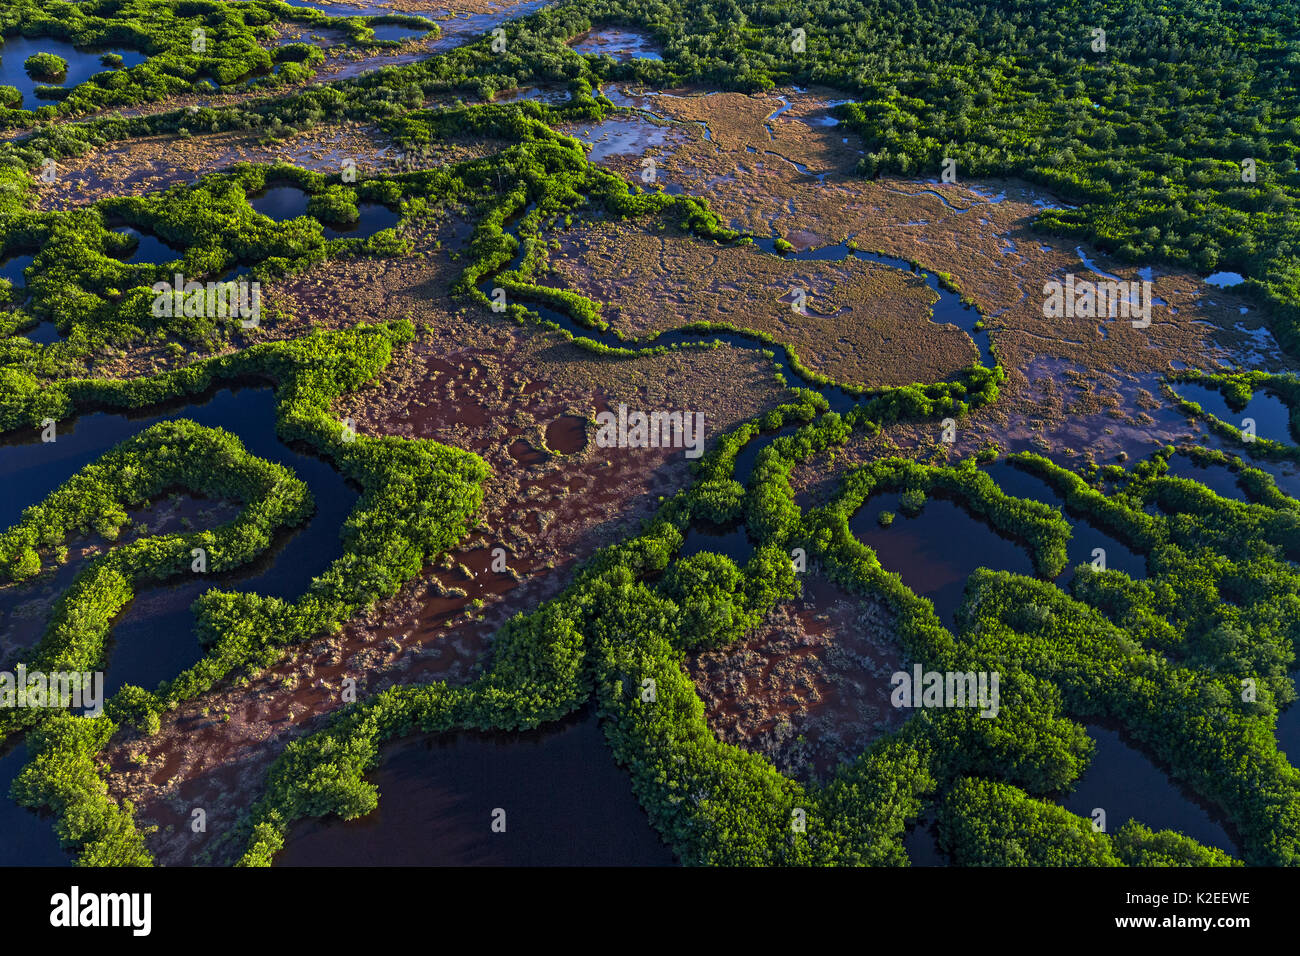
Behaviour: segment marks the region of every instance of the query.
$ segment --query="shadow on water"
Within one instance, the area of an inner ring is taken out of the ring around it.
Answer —
[[[0,264],[0,277],[8,280],[14,288],[27,286],[25,270],[33,264],[35,255],[25,254],[12,256],[3,260]],[[0,52],[4,48],[0,47]]]
[[[368,238],[383,230],[395,227],[401,221],[401,213],[390,209],[382,204],[373,202],[358,202],[359,218],[351,223],[335,225],[325,224],[322,230],[326,238]]]
[[[629,777],[615,764],[595,716],[588,713],[542,729],[521,733],[462,733],[424,736],[385,747],[379,767],[368,776],[380,791],[379,809],[360,819],[346,822],[336,819],[303,821],[294,827],[276,864],[286,866],[580,866],[635,866],[674,865],[674,856],[651,827],[648,818],[634,796]],[[505,832],[492,832],[493,814],[505,810]]]
[[[685,532],[680,557],[684,558],[705,551],[721,554],[731,558],[740,568],[748,563],[754,552],[754,546],[743,525],[734,525],[723,527],[704,525],[697,523]]]
[[[127,226],[116,230],[118,233],[136,238],[136,245],[120,260],[127,264],[139,264],[144,263],[159,265],[173,262],[183,257],[185,249],[170,245],[153,233],[134,227]]]
[[[1065,808],[1088,819],[1098,807],[1106,812],[1106,832],[1115,833],[1128,819],[1133,818],[1154,830],[1175,830],[1208,846],[1216,847],[1234,855],[1238,853],[1235,842],[1219,820],[1191,794],[1171,781],[1165,769],[1128,742],[1120,729],[1100,724],[1086,724],[1086,730],[1097,746],[1091,763],[1076,783],[1075,790],[1060,801]]]
[[[733,474],[734,479],[742,484],[748,484],[758,457],[762,450],[770,445],[776,439],[794,434],[802,426],[796,425],[788,425],[774,432],[760,433],[749,440],[737,455],[734,463]]]
[[[27,285],[25,272],[34,262],[34,254],[13,255],[0,262],[0,277],[8,280],[14,290],[25,289]],[[62,341],[56,325],[53,321],[46,320],[29,329],[15,333],[37,344],[47,345]],[[0,46],[0,53],[4,50]]]
[[[62,848],[52,826],[52,817],[20,806],[10,795],[11,784],[28,761],[26,746],[20,742],[0,758],[0,854],[0,866],[69,866],[72,861],[71,854]]]
[[[932,821],[922,819],[915,822],[903,837],[903,844],[913,867],[941,867],[950,865],[946,855],[940,850],[935,825]]]
[[[1295,701],[1279,713],[1276,725],[1276,738],[1278,747],[1294,767],[1300,767],[1300,701]],[[1300,672],[1294,670],[1289,674],[1294,683]]]
[[[1190,480],[1200,483],[1221,497],[1228,499],[1249,503],[1250,499],[1240,484],[1236,473],[1224,465],[1197,465],[1188,455],[1176,454],[1169,457],[1167,476]]]
[[[53,344],[63,340],[54,321],[40,321],[36,326],[18,333],[36,344],[45,345]]]
[[[283,445],[275,433],[275,397],[270,387],[226,388],[197,404],[178,406],[144,415],[94,411],[60,424],[55,443],[42,443],[35,428],[22,443],[0,443],[0,477],[10,492],[0,502],[0,527],[9,527],[20,519],[23,508],[43,500],[54,489],[123,440],[159,422],[186,419],[208,427],[222,428],[237,435],[251,454],[285,465],[310,487],[316,509],[304,526],[278,534],[272,547],[254,563],[225,575],[213,575],[168,586],[144,588],[120,616],[112,633],[104,688],[110,695],[127,682],[151,689],[201,659],[202,649],[193,635],[194,619],[188,605],[211,586],[293,600],[342,553],[340,530],[360,494],[325,460]]]
[[[1300,500],[1300,467],[1297,463],[1285,460],[1278,460],[1272,461],[1262,458],[1253,458],[1248,461],[1249,467],[1261,470],[1269,474],[1273,479],[1278,489],[1284,494],[1296,500]]]
[[[1064,497],[1043,479],[1004,460],[989,466],[986,470],[1006,495],[1038,501],[1059,508],[1071,526],[1071,537],[1067,545],[1067,567],[1056,580],[1060,586],[1067,587],[1079,565],[1093,562],[1097,548],[1105,552],[1106,569],[1123,572],[1135,580],[1145,579],[1146,575],[1146,559],[1113,536],[1093,525],[1086,516],[1067,508]]]
[[[952,626],[970,573],[981,567],[1031,576],[1035,573],[1028,547],[1003,535],[953,501],[931,494],[918,516],[907,516],[901,512],[899,492],[887,492],[871,497],[849,521],[850,529],[863,544],[873,549],[885,570],[899,573],[903,583],[920,596],[931,600],[943,625]],[[896,516],[888,527],[880,526],[880,515],[887,510]]]
[[[5,37],[0,49],[0,84],[15,87],[21,93],[21,100],[14,108],[33,109],[53,101],[36,96],[37,87],[56,87],[62,90],[70,90],[100,72],[129,68],[144,62],[147,57],[140,51],[118,47],[98,47],[91,49],[78,49],[69,41],[47,37],[27,37],[17,35]],[[36,53],[51,53],[67,61],[67,71],[57,78],[34,78],[27,72],[25,61]],[[101,55],[114,52],[123,58],[123,67],[106,67],[101,61]]]
[[[1196,403],[1206,412],[1229,424],[1242,428],[1244,419],[1254,419],[1257,436],[1289,445],[1296,441],[1290,427],[1290,410],[1277,396],[1258,389],[1244,408],[1239,410],[1230,407],[1225,396],[1217,389],[1194,383],[1179,382],[1172,385],[1176,393],[1188,401]]]
[[[304,190],[292,185],[272,185],[255,194],[248,195],[248,202],[255,211],[276,221],[281,222],[307,215],[309,196]]]

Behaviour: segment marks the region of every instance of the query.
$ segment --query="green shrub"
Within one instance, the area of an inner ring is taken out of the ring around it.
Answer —
[[[37,79],[55,80],[66,74],[68,65],[66,60],[52,53],[38,52],[28,57],[24,62],[24,67],[29,75]]]

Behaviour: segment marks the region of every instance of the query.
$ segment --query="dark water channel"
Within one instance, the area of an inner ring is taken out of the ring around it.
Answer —
[[[165,587],[144,587],[117,620],[111,635],[105,682],[106,698],[127,682],[151,689],[199,660],[203,652],[193,634],[192,601],[212,586],[293,600],[343,552],[339,533],[359,494],[325,461],[281,443],[275,434],[275,399],[270,387],[226,387],[193,404],[154,408],[148,413],[91,412],[60,424],[55,443],[42,443],[34,432],[0,442],[0,478],[8,492],[0,501],[0,528],[15,524],[24,508],[42,500],[55,488],[123,440],[159,422],[186,418],[204,426],[223,428],[236,434],[252,454],[287,466],[310,487],[317,507],[305,525],[279,533],[269,550],[251,566],[223,575],[209,575]],[[59,847],[49,820],[18,806],[8,797],[9,786],[27,759],[20,743],[0,761],[0,865],[56,865],[69,863],[69,855]]]
[[[885,492],[871,497],[849,521],[850,529],[861,542],[874,550],[883,568],[899,574],[904,584],[921,597],[931,600],[943,625],[952,627],[969,575],[980,567],[1032,576],[1035,570],[1027,546],[1010,539],[951,500],[930,494],[918,515],[908,516],[900,508],[900,492]],[[895,516],[887,527],[880,524],[881,513],[888,511]]]
[[[207,575],[167,586],[143,588],[114,625],[105,678],[105,692],[110,695],[127,682],[151,689],[199,660],[203,652],[193,634],[194,619],[188,605],[206,589],[217,587],[294,600],[342,553],[340,530],[359,495],[327,461],[283,445],[275,434],[275,399],[270,388],[222,388],[200,403],[140,415],[95,411],[60,424],[55,443],[42,443],[35,428],[21,440],[0,444],[0,476],[9,492],[0,502],[0,528],[17,523],[24,508],[42,500],[54,489],[123,440],[159,422],[186,419],[208,427],[223,428],[237,435],[252,454],[287,466],[312,489],[316,510],[301,528],[282,531],[266,554],[249,566],[225,575]]]
[[[1278,714],[1275,734],[1278,747],[1294,767],[1300,767],[1300,701],[1295,701]],[[1300,671],[1289,672],[1293,683],[1300,674]]]
[[[1107,832],[1114,833],[1131,817],[1154,830],[1175,830],[1205,845],[1218,848],[1236,856],[1238,852],[1235,842],[1218,818],[1191,793],[1173,782],[1166,771],[1128,740],[1120,729],[1097,724],[1087,724],[1086,730],[1097,746],[1091,763],[1078,780],[1075,789],[1062,800],[1062,806],[1081,816],[1091,819],[1095,808],[1105,810]]]
[[[760,453],[777,439],[792,435],[799,429],[800,425],[790,425],[773,432],[761,433],[755,436],[748,441],[737,455],[734,463],[733,474],[734,479],[744,485],[748,485]]]
[[[615,764],[595,716],[586,716],[525,733],[427,735],[385,747],[379,767],[368,776],[380,791],[379,808],[364,818],[346,822],[335,819],[304,821],[293,828],[276,863],[286,866],[664,866],[676,863],[633,794],[629,776]],[[504,811],[505,832],[493,832],[494,812]]]
[[[71,855],[61,847],[52,825],[52,818],[21,806],[10,797],[10,788],[16,777],[28,761],[26,746],[21,741],[0,749],[0,816],[0,866],[66,866],[71,864]]]
[[[1241,485],[1236,474],[1225,465],[1198,465],[1188,455],[1176,454],[1170,457],[1166,476],[1190,480],[1200,483],[1221,497],[1228,499],[1249,503],[1250,499]]]
[[[1004,493],[1010,496],[1038,501],[1060,509],[1071,527],[1071,537],[1067,545],[1068,565],[1057,581],[1063,587],[1067,587],[1077,566],[1094,561],[1096,548],[1105,551],[1105,569],[1120,571],[1137,580],[1146,577],[1146,559],[1115,537],[1091,523],[1088,518],[1067,508],[1063,497],[1045,480],[1006,461],[998,461],[986,469]]]
[[[306,192],[294,185],[270,185],[258,194],[249,196],[249,203],[255,211],[278,222],[282,222],[308,215],[307,209],[311,196]],[[359,218],[349,223],[334,224],[322,223],[324,238],[367,238],[382,230],[396,226],[402,215],[380,203],[362,201],[357,203]]]
[[[183,257],[185,250],[169,244],[151,232],[130,226],[117,229],[119,233],[132,237],[136,240],[136,244],[121,260],[128,264],[144,264],[160,265],[175,261]]]
[[[1172,385],[1176,393],[1188,401],[1195,402],[1206,412],[1235,427],[1242,428],[1245,419],[1253,419],[1257,437],[1269,439],[1287,445],[1295,444],[1296,439],[1291,430],[1289,409],[1280,398],[1264,390],[1256,390],[1244,409],[1237,410],[1230,407],[1224,394],[1217,389],[1195,383],[1178,382]]]
[[[684,558],[705,551],[721,554],[730,558],[739,566],[743,568],[753,554],[754,546],[743,525],[723,527],[716,527],[705,524],[697,523],[685,531],[683,545],[678,557]]]

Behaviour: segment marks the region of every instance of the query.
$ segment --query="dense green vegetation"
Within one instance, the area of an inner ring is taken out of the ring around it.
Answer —
[[[153,863],[142,834],[135,825],[132,807],[113,800],[97,766],[97,756],[113,736],[116,726],[108,717],[79,717],[55,712],[25,738],[32,758],[16,778],[11,795],[24,805],[49,808],[56,816],[55,829],[63,846],[80,848],[78,863],[84,866],[147,866]]]
[[[528,726],[574,710],[594,691],[615,756],[631,771],[635,790],[659,831],[686,863],[904,863],[903,828],[933,808],[946,851],[963,864],[1224,865],[1230,858],[1180,835],[1129,824],[1109,836],[1051,802],[1086,766],[1092,747],[1076,720],[1121,720],[1183,780],[1231,817],[1249,862],[1296,863],[1297,779],[1272,737],[1276,710],[1294,697],[1286,671],[1294,656],[1300,579],[1289,564],[1300,506],[1274,490],[1266,473],[1252,471],[1265,506],[1222,499],[1194,482],[1163,476],[1167,451],[1135,469],[1122,492],[1109,495],[1037,455],[1014,458],[1061,489],[1070,505],[1148,555],[1154,573],[1144,582],[1082,566],[1068,595],[1050,582],[985,570],[972,577],[960,629],[955,635],[848,531],[848,519],[875,490],[908,486],[944,492],[1033,545],[1038,569],[1049,578],[1061,570],[1069,527],[1051,505],[1005,497],[973,462],[947,468],[881,460],[851,473],[833,503],[802,516],[790,498],[789,466],[846,440],[852,430],[814,395],[733,432],[700,464],[700,483],[668,503],[642,537],[599,553],[565,594],[503,630],[489,672],[469,688],[426,687],[395,690],[343,712],[327,730],[290,747],[271,775],[271,790],[253,814],[247,863],[269,863],[293,818],[334,812],[349,818],[369,811],[377,796],[364,779],[385,739],[418,730]],[[733,641],[764,611],[799,586],[786,553],[791,545],[805,546],[821,571],[851,590],[887,603],[908,658],[939,670],[997,669],[1002,675],[1002,713],[990,722],[958,710],[921,711],[822,786],[808,788],[778,774],[764,758],[720,743],[704,721],[702,704],[679,663],[684,649]],[[758,546],[745,569],[708,552],[674,563],[682,528],[694,520],[725,520],[743,512]],[[743,442],[790,421],[811,423],[763,449],[747,490],[725,478]],[[1244,676],[1259,684],[1254,701],[1240,699]],[[528,679],[502,693],[523,659]],[[803,811],[806,830],[791,829],[795,810]],[[1271,593],[1239,593],[1268,581]]]
[[[195,549],[202,549],[208,571],[222,572],[252,560],[268,546],[276,529],[302,521],[312,505],[307,488],[284,468],[249,456],[234,436],[185,422],[159,424],[126,441],[81,471],[41,503],[26,510],[22,522],[0,536],[0,580],[20,580],[40,573],[43,550],[59,549],[74,530],[92,531],[111,540],[127,517],[125,509],[177,487],[211,498],[237,500],[245,506],[239,518],[218,529],[182,535],[153,536],[118,546],[85,567],[57,603],[44,638],[25,662],[29,670],[47,672],[84,672],[104,669],[104,645],[116,614],[134,597],[140,584],[164,581],[191,569]],[[0,734],[37,721],[41,711],[19,709],[0,714]]]
[[[28,57],[24,62],[24,67],[29,74],[35,78],[46,79],[55,79],[66,73],[68,63],[63,58],[51,53],[37,53]]]
[[[413,333],[406,323],[261,344],[226,319],[151,314],[149,286],[174,272],[209,279],[243,263],[268,280],[336,256],[402,252],[400,234],[326,241],[321,225],[355,220],[358,200],[401,208],[405,222],[451,208],[476,222],[453,294],[460,303],[488,310],[487,282],[507,290],[509,318],[535,323],[541,306],[603,332],[602,302],[539,284],[549,233],[577,219],[646,217],[709,242],[743,241],[695,198],[631,190],[553,127],[613,111],[595,86],[608,77],[757,89],[788,83],[829,84],[854,97],[839,115],[868,145],[860,173],[933,176],[950,156],[963,178],[1023,176],[1080,205],[1042,214],[1040,228],[1085,239],[1123,258],[1245,273],[1288,349],[1300,348],[1300,255],[1295,246],[1298,57],[1294,4],[1088,3],[720,3],[698,0],[570,0],[508,27],[504,52],[484,39],[415,64],[230,105],[45,125],[0,148],[0,256],[33,255],[24,289],[0,287],[11,310],[0,314],[0,432],[33,427],[93,406],[144,408],[249,378],[275,385],[281,439],[305,442],[363,489],[343,532],[344,556],[292,603],[212,589],[194,605],[204,659],[156,688],[125,687],[101,718],[6,713],[0,731],[26,728],[31,761],[13,790],[22,803],[54,810],[60,837],[88,865],[150,862],[130,810],[110,799],[95,760],[121,724],[151,732],[167,708],[274,660],[284,646],[336,628],[411,578],[464,535],[481,500],[485,466],[476,457],[428,442],[345,435],[331,402],[373,378]],[[1224,865],[1235,861],[1182,835],[1131,824],[1106,834],[1058,804],[1093,756],[1083,722],[1115,721],[1230,822],[1248,864],[1300,864],[1300,777],[1276,747],[1276,712],[1296,698],[1290,675],[1300,631],[1300,507],[1265,473],[1219,451],[1193,455],[1238,470],[1249,504],[1166,474],[1169,448],[1134,467],[1068,471],[1037,455],[1012,458],[1059,490],[1069,508],[1146,558],[1146,579],[1084,566],[1061,588],[1072,522],[1052,504],[1006,496],[973,460],[950,466],[889,457],[849,471],[831,502],[806,512],[796,504],[790,475],[820,453],[903,422],[936,422],[996,401],[1006,373],[996,365],[933,384],[857,391],[857,405],[841,415],[818,393],[791,389],[788,403],[722,437],[697,467],[695,485],[667,502],[637,537],[597,552],[561,595],[501,628],[482,674],[467,686],[401,686],[343,709],[324,730],[288,745],[246,821],[244,864],[270,864],[295,820],[332,813],[351,818],[375,809],[378,794],[365,779],[384,741],[415,732],[536,728],[595,701],[612,751],[661,835],[685,864],[907,864],[901,836],[921,818],[937,818],[941,846],[957,864]],[[719,742],[682,662],[688,652],[733,643],[799,590],[805,573],[821,574],[890,614],[905,658],[934,670],[999,671],[1003,697],[996,721],[961,709],[920,711],[818,786],[783,777],[767,758]],[[145,431],[90,465],[0,536],[0,578],[16,581],[40,570],[78,530],[113,537],[129,505],[177,486],[242,503],[240,517],[218,529],[125,542],[88,564],[65,595],[30,664],[55,669],[102,667],[104,634],[138,585],[185,573],[195,546],[219,569],[250,560],[310,506],[295,476],[247,454],[235,437],[182,422]],[[339,27],[353,43],[371,43],[376,20],[337,18],[267,0],[98,0],[48,4],[19,0],[0,12],[0,33],[134,48],[148,55],[143,65],[103,72],[34,112],[15,109],[17,90],[0,89],[0,124],[12,127],[243,83],[298,86],[324,58],[308,44],[267,49],[276,24]],[[153,134],[251,129],[274,140],[318,123],[372,122],[405,151],[470,139],[502,144],[490,157],[360,181],[287,167],[242,166],[155,194],[110,199],[65,213],[35,209],[31,171],[112,141]],[[957,627],[951,630],[849,531],[849,518],[880,491],[899,491],[904,515],[943,495],[1031,549],[1037,578],[983,569],[971,577]],[[663,62],[577,56],[565,42],[599,22],[645,25],[665,49]],[[97,378],[94,361],[109,349],[172,343],[175,369],[135,380]],[[756,547],[743,568],[722,554],[677,555],[691,524],[740,522]],[[1296,377],[1246,373],[1181,375],[1221,389],[1235,408],[1264,388],[1300,412]],[[279,224],[253,212],[248,198],[271,183],[295,184],[310,195],[306,216]],[[481,99],[528,82],[566,83],[568,102],[427,106],[435,95]],[[121,223],[147,230],[183,250],[174,263],[126,265]],[[733,473],[744,444],[776,431],[743,485]],[[14,333],[54,320],[64,341],[41,347]],[[1257,458],[1297,457],[1296,446],[1260,440],[1242,447]],[[1092,27],[1107,30],[1107,50],[1091,49]],[[632,354],[580,338],[592,350]]]
[[[294,84],[309,80],[325,58],[321,48],[299,42],[273,47],[277,24],[332,28],[341,32],[351,44],[379,47],[396,46],[395,42],[376,40],[372,26],[388,22],[436,32],[438,26],[426,18],[395,14],[376,17],[333,17],[309,7],[292,6],[273,0],[242,0],[233,4],[214,0],[53,0],[9,0],[0,11],[0,37],[51,38],[85,48],[119,45],[146,54],[146,61],[128,69],[115,69],[121,62],[103,62],[106,69],[68,91],[60,91],[60,100],[32,110],[0,107],[0,126],[23,127],[61,115],[76,114],[161,100],[198,91],[231,88],[252,78],[260,88]],[[30,74],[43,80],[61,77],[67,62],[52,53],[40,52],[25,61]]]
[[[342,207],[350,207],[355,218],[357,198],[398,201],[401,195],[372,182],[344,191],[321,175],[292,167],[247,166],[207,177],[193,186],[180,186],[148,196],[107,199],[91,209],[62,212],[16,211],[4,219],[7,253],[31,250],[34,258],[23,307],[0,316],[0,331],[14,331],[40,319],[54,321],[65,338],[42,348],[17,335],[0,341],[1,372],[23,382],[10,387],[11,392],[27,388],[43,377],[87,371],[89,360],[109,346],[173,342],[184,356],[186,347],[217,349],[234,341],[247,343],[256,333],[242,333],[239,316],[175,309],[160,317],[154,309],[156,282],[174,283],[176,273],[188,281],[218,281],[228,269],[240,264],[254,265],[252,280],[265,279],[318,262],[329,255],[394,252],[403,248],[391,229],[365,239],[324,239],[321,222],[307,215],[281,223],[255,212],[247,200],[271,185],[294,185],[318,200],[331,200],[330,217],[343,216]],[[117,230],[122,225],[139,227],[182,251],[172,263],[124,263],[132,240]],[[269,309],[262,320],[275,321]]]
[[[72,380],[6,408],[11,423],[45,415],[64,417],[86,403],[133,409],[181,396],[201,394],[219,382],[260,378],[274,383],[278,399],[277,430],[282,440],[305,442],[362,488],[361,500],[341,531],[345,553],[293,603],[238,592],[208,591],[195,603],[198,636],[207,653],[197,664],[153,690],[127,685],[108,702],[104,721],[129,721],[148,732],[168,708],[209,688],[233,672],[269,665],[286,645],[337,628],[361,610],[388,596],[466,534],[481,501],[486,465],[475,456],[426,441],[353,435],[329,410],[334,399],[371,379],[391,360],[393,348],[413,338],[409,323],[388,327],[362,327],[338,333],[314,333],[292,342],[267,344],[149,378],[121,381]],[[283,469],[248,456],[232,436],[181,422],[151,428],[92,464],[24,516],[23,522],[3,535],[0,568],[8,578],[25,578],[40,569],[40,549],[56,549],[71,530],[88,527],[111,535],[124,519],[122,507],[174,486],[246,502],[240,517],[215,531],[138,539],[90,562],[61,600],[30,666],[46,670],[91,670],[102,665],[103,638],[138,581],[159,581],[192,571],[192,548],[205,548],[213,572],[239,565],[265,548],[275,527],[301,520],[309,501],[305,488]],[[85,738],[76,730],[42,753],[68,769],[69,779],[53,791],[31,782],[21,789],[33,803],[63,810],[89,802],[109,821],[119,818],[99,792],[100,782],[72,769],[84,760]],[[67,821],[61,833],[69,840],[92,839],[82,861],[136,860],[137,834],[115,824],[108,836]],[[53,719],[49,711],[26,709],[6,712],[2,732]],[[112,729],[93,735],[102,744]]]

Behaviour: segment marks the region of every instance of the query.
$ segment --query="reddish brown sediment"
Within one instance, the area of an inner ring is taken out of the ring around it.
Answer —
[[[890,706],[890,676],[903,668],[903,658],[893,636],[893,617],[879,601],[853,596],[811,573],[803,582],[803,595],[775,607],[758,627],[740,641],[722,649],[687,655],[685,666],[705,704],[709,727],[724,741],[770,758],[779,770],[805,782],[826,779],[838,764],[856,759],[873,740],[901,726],[907,713]]]
[[[1136,328],[1123,318],[1045,317],[1043,284],[1072,273],[1081,281],[1102,279],[1081,262],[1077,242],[1050,237],[1031,227],[1043,204],[1061,204],[1035,187],[1013,180],[985,180],[946,185],[888,177],[867,181],[853,171],[862,153],[858,138],[841,125],[832,125],[830,106],[841,94],[817,89],[743,94],[681,90],[656,93],[612,93],[617,101],[679,123],[686,139],[654,143],[610,157],[604,164],[636,182],[644,156],[655,158],[661,178],[707,200],[726,225],[753,235],[780,235],[800,249],[849,242],[949,274],[985,316],[995,348],[1015,387],[1026,386],[1025,369],[1039,357],[1062,358],[1080,367],[1137,374],[1168,371],[1172,362],[1212,367],[1229,352],[1248,346],[1246,330],[1260,324],[1259,315],[1242,318],[1249,301],[1229,290],[1208,289],[1199,278],[1184,271],[1160,269],[1153,275],[1154,295],[1167,303],[1153,306],[1150,328]],[[1082,252],[1103,270],[1128,282],[1140,279],[1137,268],[1116,264],[1085,244]],[[1278,353],[1266,357],[1278,370],[1295,366]]]
[[[113,141],[92,152],[62,160],[54,183],[37,182],[36,207],[42,209],[70,209],[113,196],[139,196],[179,184],[194,183],[204,175],[229,169],[237,163],[286,164],[337,176],[346,162],[352,163],[358,178],[431,168],[492,155],[508,144],[500,140],[453,138],[430,144],[418,154],[405,154],[378,127],[349,122],[314,126],[271,143],[260,132],[231,131],[182,137],[172,134]]]
[[[240,848],[218,840],[258,796],[269,764],[290,740],[318,727],[342,704],[343,678],[356,679],[360,698],[396,683],[469,680],[490,646],[491,636],[509,617],[561,591],[576,565],[600,546],[622,539],[690,478],[683,450],[599,448],[593,440],[595,414],[622,401],[632,407],[706,410],[706,434],[712,438],[781,401],[769,361],[757,353],[728,350],[683,350],[631,360],[595,355],[536,328],[520,328],[488,312],[467,316],[454,311],[444,296],[453,271],[427,248],[422,254],[386,260],[380,268],[361,260],[317,266],[276,290],[282,305],[306,326],[411,317],[419,331],[415,343],[401,349],[376,382],[339,402],[335,414],[355,420],[359,433],[428,438],[481,454],[491,468],[478,528],[452,554],[341,631],[290,650],[281,661],[244,684],[233,680],[167,714],[159,733],[146,739],[123,732],[105,754],[112,793],[137,804],[141,825],[160,827],[148,839],[160,863],[228,862]],[[575,419],[585,422],[583,447],[564,453],[550,447],[546,436],[559,422],[571,448],[577,444]],[[206,809],[208,832],[195,835],[186,824],[192,807]],[[505,548],[509,572],[493,570],[493,548]],[[509,451],[518,441],[535,452],[524,465]]]
[[[994,443],[1007,450],[1035,450],[1066,459],[1105,460],[1146,453],[1177,436],[1204,430],[1188,424],[1159,393],[1159,377],[1183,366],[1214,369],[1233,359],[1278,373],[1298,368],[1261,328],[1266,316],[1243,294],[1210,287],[1188,272],[1159,268],[1150,273],[1155,298],[1149,328],[1137,328],[1125,318],[1049,317],[1044,315],[1045,283],[1073,274],[1078,282],[1103,280],[1083,260],[1124,281],[1140,281],[1140,270],[1114,262],[1090,247],[1036,232],[1032,224],[1044,206],[1063,203],[1024,182],[1001,180],[945,185],[890,176],[867,182],[852,171],[861,153],[858,137],[832,122],[830,105],[841,95],[829,90],[783,90],[754,94],[678,90],[655,93],[609,89],[615,101],[678,124],[682,135],[610,156],[601,163],[636,182],[643,156],[653,157],[662,180],[707,199],[728,226],[760,236],[781,235],[799,250],[849,242],[950,274],[964,295],[980,308],[998,359],[1009,376],[997,403],[961,421],[954,444],[939,444],[938,424],[894,426],[876,438],[853,437],[846,448],[820,455],[794,472],[801,501],[824,501],[847,468],[883,454],[937,455],[950,461]],[[931,347],[918,335],[914,346],[922,352]],[[591,282],[596,297],[610,287]],[[566,246],[557,267],[565,272]],[[689,282],[680,296],[691,297]]]

